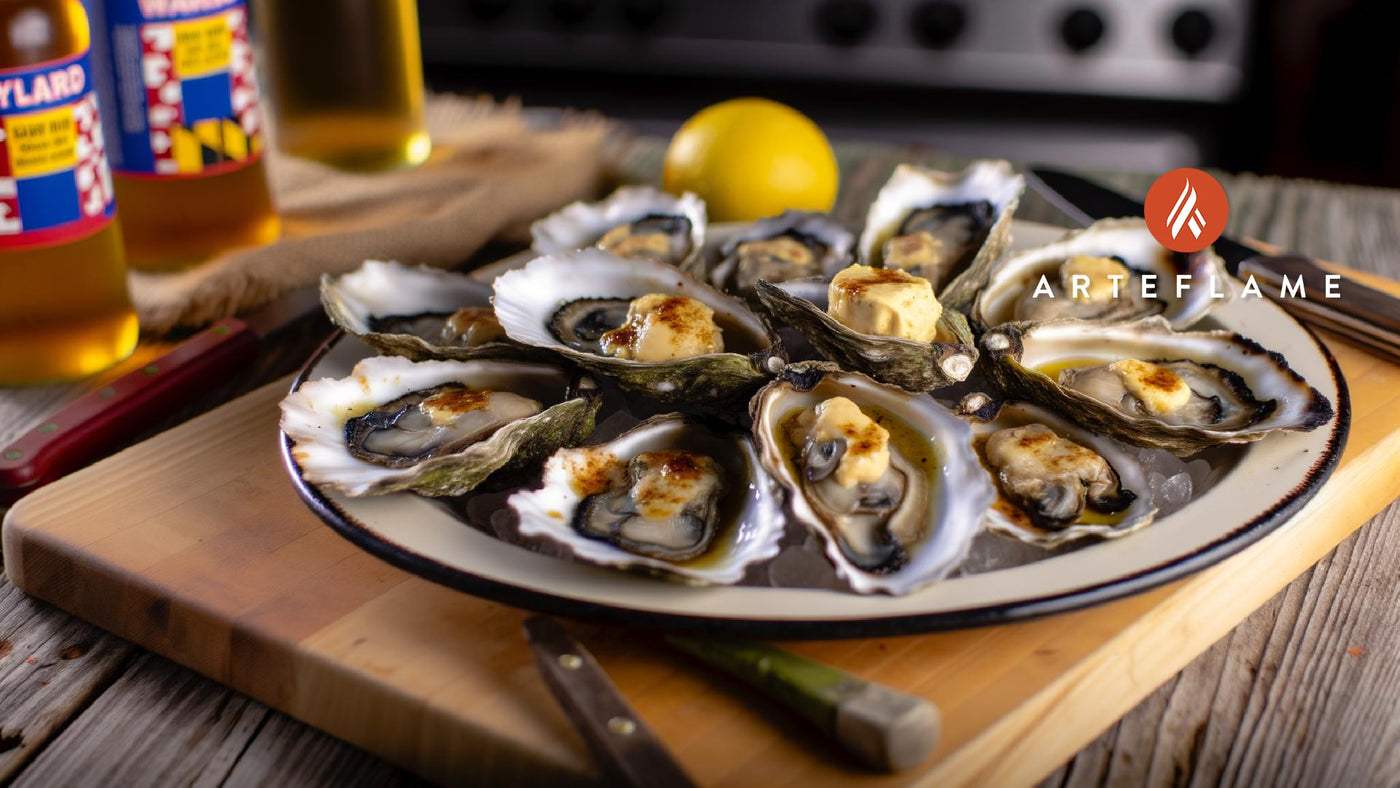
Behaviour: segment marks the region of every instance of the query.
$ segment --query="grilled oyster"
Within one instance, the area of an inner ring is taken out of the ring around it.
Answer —
[[[971,447],[971,427],[932,400],[878,383],[862,375],[836,371],[833,365],[806,362],[792,365],[756,395],[750,407],[762,464],[785,490],[793,517],[825,540],[827,556],[854,592],[905,594],[941,579],[962,560],[995,494]]]
[[[495,314],[512,340],[558,353],[584,367],[610,376],[627,389],[643,392],[663,402],[716,405],[745,399],[784,363],[778,346],[764,324],[737,299],[719,292],[668,265],[650,260],[627,260],[594,248],[561,255],[541,257],[495,280]]]
[[[779,491],[760,466],[753,445],[744,435],[715,432],[677,413],[650,418],[614,440],[596,446],[558,451],[547,461],[541,489],[517,492],[508,503],[518,515],[521,536],[542,538],[567,546],[576,561],[664,575],[694,584],[732,584],[741,581],[748,567],[776,556],[784,530]]]
[[[541,254],[555,255],[588,247],[596,247],[622,257],[664,262],[692,272],[697,267],[703,247],[706,228],[706,211],[704,201],[688,191],[677,198],[650,186],[625,186],[617,189],[608,198],[596,203],[575,202],[531,224],[532,248]]]
[[[906,164],[897,167],[870,207],[858,247],[861,260],[870,266],[903,269],[929,280],[945,305],[958,310],[967,309],[986,278],[990,266],[1009,244],[1011,220],[1024,187],[1024,178],[1014,172],[1008,161],[980,159],[958,173],[944,173]]]
[[[1179,330],[1196,322],[1212,308],[1236,296],[1239,286],[1226,272],[1222,259],[1209,248],[1193,254],[1174,253],[1157,242],[1142,218],[1104,219],[1084,229],[1072,231],[1056,242],[1005,257],[994,265],[985,287],[977,297],[971,313],[974,322],[985,327],[1015,321],[1043,321],[1058,318],[1071,318],[1122,321],[1158,314]],[[1151,285],[1144,296],[1144,276]],[[1185,287],[1178,293],[1178,276]]]
[[[489,360],[416,362],[394,356],[377,356],[359,362],[348,378],[308,381],[281,401],[282,429],[293,441],[291,452],[306,481],[334,488],[354,497],[409,490],[430,496],[458,495],[470,491],[495,472],[525,468],[559,447],[575,445],[591,433],[599,403],[598,397],[574,395],[569,376],[557,366]]]
[[[321,301],[329,318],[337,325],[381,352],[420,360],[430,359],[519,358],[527,349],[507,339],[490,306],[491,287],[471,277],[426,266],[413,266],[370,260],[352,272],[339,276],[323,275],[320,285]]]
[[[927,281],[902,271],[853,265],[839,273],[820,295],[808,292],[805,298],[786,287],[759,282],[755,291],[776,324],[785,324],[802,333],[818,353],[848,369],[858,370],[880,381],[914,391],[929,391],[967,379],[978,357],[975,341],[964,317],[955,310],[942,308]]]
[[[822,285],[849,263],[855,236],[826,214],[801,211],[787,211],[779,216],[758,221],[726,242],[720,251],[721,257],[709,271],[708,280],[720,290],[746,298],[753,298],[756,283],[760,280],[770,282],[811,281]]]
[[[1106,324],[1066,319],[1037,324],[1011,323],[994,328],[981,338],[989,377],[1006,391],[1061,411],[1089,430],[1142,446],[1163,448],[1184,456],[1218,444],[1251,442],[1277,430],[1308,431],[1328,422],[1334,416],[1331,402],[1290,368],[1284,359],[1249,339],[1227,331],[1176,332],[1159,316],[1128,323]]]
[[[991,400],[981,393],[965,396],[959,411],[973,419],[973,443],[980,459],[997,483],[998,495],[986,519],[990,529],[1047,549],[1086,537],[1110,538],[1124,535],[1151,523],[1158,509],[1149,486],[1148,473],[1137,456],[1116,441],[1088,430],[1044,408],[1027,403],[998,403],[989,410],[975,410]]]

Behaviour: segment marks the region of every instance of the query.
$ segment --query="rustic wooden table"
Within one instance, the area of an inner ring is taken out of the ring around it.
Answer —
[[[1046,785],[1249,782],[1309,784],[1400,783],[1400,682],[1393,668],[1400,660],[1400,504],[1393,504],[1045,780]],[[55,783],[286,785],[413,784],[417,779],[385,762],[31,598],[0,578],[0,780],[39,785]],[[1232,203],[1231,232],[1374,272],[1400,277],[1400,192],[1248,176],[1222,176]],[[838,213],[855,220],[895,162],[914,159],[949,166],[957,162],[918,148],[838,145],[845,185]],[[0,391],[0,446],[43,420],[47,414],[95,384]],[[276,376],[305,355],[327,328],[314,316],[289,330],[248,378],[192,407],[195,412]],[[625,168],[643,179],[659,171],[660,140],[642,140],[633,146]],[[1024,218],[1064,223],[1062,215],[1032,195],[1023,202]],[[1145,192],[1150,175],[1097,173],[1131,192]]]

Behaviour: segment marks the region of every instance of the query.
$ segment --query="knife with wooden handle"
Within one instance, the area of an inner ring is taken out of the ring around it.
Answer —
[[[1253,275],[1264,293],[1299,320],[1334,331],[1381,354],[1400,361],[1400,300],[1343,275],[1327,270],[1311,259],[1295,255],[1271,255],[1222,235],[1213,245],[1231,274],[1243,278]],[[1105,218],[1143,215],[1143,203],[1077,175],[1048,168],[1036,167],[1030,170],[1028,179],[1032,186],[1052,203],[1082,224]],[[1307,297],[1283,297],[1281,290],[1285,278],[1295,286],[1302,282]]]

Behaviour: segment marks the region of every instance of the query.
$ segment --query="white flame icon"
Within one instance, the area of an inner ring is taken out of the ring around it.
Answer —
[[[1182,192],[1168,216],[1167,221],[1171,231],[1171,237],[1175,239],[1184,225],[1190,229],[1194,237],[1199,239],[1206,224],[1204,217],[1196,207],[1197,199],[1197,194],[1187,178]]]

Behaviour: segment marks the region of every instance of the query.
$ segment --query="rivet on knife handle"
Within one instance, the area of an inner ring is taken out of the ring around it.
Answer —
[[[626,701],[589,652],[556,621],[546,616],[533,616],[525,621],[526,634],[542,677],[608,777],[635,786],[688,786],[693,784],[651,730]]]
[[[874,682],[867,682],[838,669],[771,646],[745,641],[668,635],[666,643],[746,683],[806,718],[867,766],[888,772],[915,767],[931,754],[938,741],[940,726],[939,710],[930,702]]]

